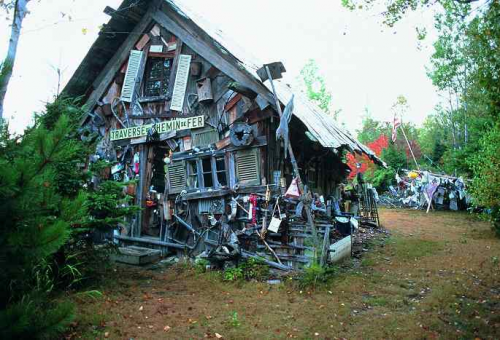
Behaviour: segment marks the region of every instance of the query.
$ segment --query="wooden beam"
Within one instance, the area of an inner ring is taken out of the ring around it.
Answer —
[[[116,10],[109,6],[106,6],[104,10],[104,13],[110,16],[114,16],[113,15],[116,11]]]
[[[217,190],[207,191],[203,191],[188,193],[186,194],[181,196],[182,200],[186,201],[198,199],[202,199],[218,197],[222,197],[227,195],[231,193],[231,189],[219,189]]]
[[[240,94],[236,94],[236,96],[235,96],[225,105],[224,109],[225,111],[229,111],[237,104],[240,99],[241,101],[242,95]]]
[[[266,87],[251,75],[241,70],[237,63],[237,61],[233,56],[234,63],[227,60],[222,54],[222,52],[218,51],[212,46],[204,41],[199,35],[188,31],[185,27],[190,24],[177,22],[180,20],[175,14],[171,8],[169,8],[168,15],[162,11],[155,11],[152,16],[156,22],[175,35],[194,51],[222,72],[241,84],[266,98],[273,103],[273,97]]]
[[[176,161],[181,160],[193,159],[201,157],[216,155],[222,155],[227,152],[231,152],[245,149],[262,147],[267,145],[267,136],[258,136],[250,146],[234,146],[221,150],[214,151],[210,149],[207,149],[203,151],[197,152],[193,152],[192,150],[174,153],[172,159]]]
[[[168,59],[173,59],[175,56],[175,52],[168,52],[164,53],[156,52],[149,52],[148,55],[148,57],[152,57]]]
[[[229,89],[234,91],[247,97],[251,99],[255,99],[257,97],[257,93],[254,91],[236,82],[230,82],[228,86]]]
[[[148,238],[132,237],[121,235],[115,235],[114,238],[122,241],[129,242],[136,242],[150,244],[168,247],[179,249],[185,249],[186,245],[179,244],[175,243],[161,241],[157,240],[153,240]]]

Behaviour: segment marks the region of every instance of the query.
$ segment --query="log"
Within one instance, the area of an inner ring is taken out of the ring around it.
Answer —
[[[254,91],[248,87],[245,86],[237,82],[231,82],[227,85],[229,89],[241,94],[248,98],[252,100],[256,98],[258,94]]]

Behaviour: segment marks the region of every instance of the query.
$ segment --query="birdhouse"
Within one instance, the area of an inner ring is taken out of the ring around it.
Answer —
[[[198,100],[200,103],[213,101],[212,87],[210,78],[203,78],[197,81],[197,88]]]

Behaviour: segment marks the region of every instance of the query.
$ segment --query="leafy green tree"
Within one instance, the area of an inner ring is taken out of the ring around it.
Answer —
[[[406,168],[413,162],[411,156],[407,156],[408,150],[407,144],[400,132],[396,143],[391,143],[381,151],[380,158],[388,165],[387,169],[380,167],[368,167],[365,176],[366,180],[373,184],[379,191],[386,191],[390,185],[394,183],[395,174],[401,169]],[[381,135],[385,135],[390,139],[392,132],[392,124],[388,122],[382,122],[374,119],[366,109],[361,129],[357,131],[358,140],[365,144],[368,144],[378,139]],[[404,122],[403,127],[410,141],[417,141],[419,130],[412,124]],[[394,106],[398,115],[406,113],[407,101],[403,96],[399,96]]]
[[[500,6],[499,0],[489,0],[479,5],[471,6],[472,0],[442,0],[432,3],[422,0],[403,0],[389,3],[384,14],[386,24],[392,25],[403,18],[405,12],[438,4],[442,9],[435,14],[438,38],[434,45],[435,50],[431,59],[431,67],[428,74],[443,96],[443,105],[437,108],[435,117],[427,121],[421,134],[425,151],[430,153],[433,161],[437,162],[439,157],[444,170],[449,173],[470,175],[473,179],[473,184],[470,188],[476,203],[487,208],[497,230],[499,226],[500,192],[498,173],[499,163],[498,158],[500,141],[499,136],[500,89],[498,76],[500,72]],[[378,2],[367,0],[343,0],[343,4],[350,9],[375,6]]]
[[[381,158],[388,166],[388,168],[377,167],[373,172],[366,174],[366,179],[374,185],[380,192],[387,191],[390,185],[394,183],[396,173],[401,169],[407,168],[407,159],[404,148],[395,144],[389,144],[388,148],[387,148],[382,151]]]
[[[472,191],[475,202],[477,205],[489,208],[489,214],[496,232],[500,237],[500,125],[498,124],[493,128],[480,140],[481,151],[469,158],[469,161],[474,173]]]
[[[310,59],[302,69],[300,73],[301,77],[301,81],[304,89],[304,91],[308,98],[319,106],[325,113],[330,113],[331,104],[332,98],[331,92],[327,88],[326,83],[324,79],[319,73],[319,69],[316,63],[313,59]],[[340,111],[336,110],[335,113],[335,119],[338,114]]]
[[[411,11],[424,10],[434,6],[445,8],[477,2],[477,0],[439,0],[432,2],[428,0],[399,0],[383,3],[371,0],[341,0],[342,5],[346,8],[351,10],[362,9],[371,10],[379,6],[385,7],[382,13],[384,20],[384,24],[390,27],[394,26],[398,22],[403,19],[406,14]],[[418,36],[421,39],[425,37],[425,32],[421,29],[417,30]]]
[[[448,135],[447,131],[441,123],[440,116],[436,114],[432,114],[427,117],[422,127],[418,131],[418,138],[423,156],[422,163],[428,168],[434,171],[441,171],[443,165],[442,160],[443,156],[448,149],[448,142],[447,144]]]
[[[362,120],[362,128],[356,131],[357,133],[357,138],[362,144],[367,144],[374,141],[382,135],[382,134],[389,135],[391,127],[390,127],[389,123],[385,123],[377,120],[372,117],[367,109],[365,109],[365,114]]]

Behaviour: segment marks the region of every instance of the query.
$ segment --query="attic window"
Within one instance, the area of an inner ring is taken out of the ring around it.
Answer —
[[[172,62],[172,59],[156,58],[153,57],[148,59],[146,67],[146,75],[144,85],[144,96],[149,97],[154,97],[165,96],[167,93],[168,84],[169,80]]]

